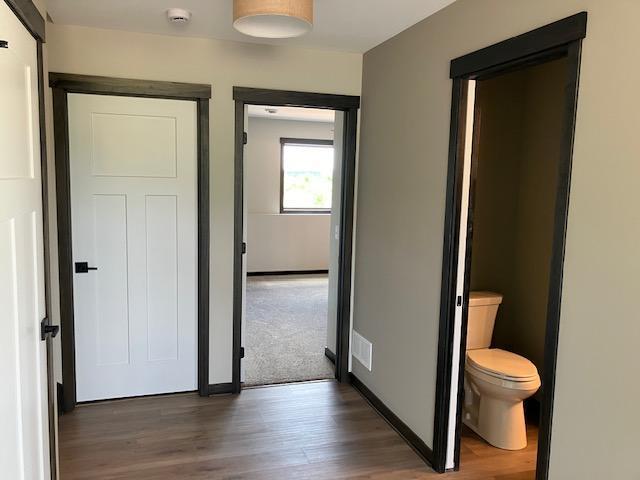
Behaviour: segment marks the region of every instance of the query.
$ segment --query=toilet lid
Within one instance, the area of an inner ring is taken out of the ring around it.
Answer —
[[[510,352],[499,349],[478,349],[467,351],[467,359],[470,364],[477,369],[491,375],[515,381],[529,381],[538,378],[538,372],[534,364],[526,358]]]

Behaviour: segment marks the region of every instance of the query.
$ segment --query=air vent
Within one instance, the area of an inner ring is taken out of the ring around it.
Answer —
[[[360,362],[364,366],[370,371],[372,370],[372,343],[365,338],[354,330],[352,338],[352,356]]]

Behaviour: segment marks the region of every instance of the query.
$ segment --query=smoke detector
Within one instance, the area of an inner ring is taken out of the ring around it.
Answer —
[[[184,24],[190,21],[191,16],[191,12],[183,9],[177,8],[172,8],[167,10],[167,14],[168,20],[172,23],[180,24]]]

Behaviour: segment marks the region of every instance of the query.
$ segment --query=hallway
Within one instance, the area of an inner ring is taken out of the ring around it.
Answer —
[[[264,480],[297,479],[353,479],[358,478],[391,479],[531,480],[535,461],[535,444],[517,453],[493,449],[469,433],[463,438],[462,457],[463,472],[440,475],[434,473],[352,387],[331,381],[314,382],[244,390],[240,396],[223,396],[204,398],[189,394],[121,400],[81,406],[60,418],[60,458],[61,480],[190,480],[247,479]],[[498,462],[503,462],[502,474],[495,474]]]

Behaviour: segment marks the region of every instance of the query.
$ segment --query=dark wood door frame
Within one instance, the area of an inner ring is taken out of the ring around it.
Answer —
[[[460,349],[455,449],[455,469],[459,469],[464,375],[464,359],[469,299],[473,211],[473,197],[470,200],[466,233],[461,231],[462,188],[467,88],[469,80],[480,80],[518,69],[563,57],[567,59],[566,102],[564,106],[564,121],[556,196],[553,245],[551,264],[542,379],[542,405],[540,423],[536,480],[548,479],[552,419],[558,344],[563,269],[571,171],[582,41],[586,37],[587,12],[582,12],[570,17],[456,59],[451,62],[451,75],[453,87],[444,236],[440,321],[433,448],[434,457],[433,468],[440,472],[445,471],[454,341],[454,318],[456,305],[457,257],[460,235],[466,234],[467,240]],[[474,189],[472,184],[470,190],[472,197]]]
[[[51,326],[50,269],[50,263],[48,197],[48,175],[45,100],[44,94],[46,82],[44,74],[43,49],[45,39],[46,22],[32,0],[6,0],[4,1],[36,41],[38,92],[38,112],[41,168],[44,263],[44,278],[45,318],[42,322]],[[55,405],[56,387],[54,375],[52,338],[49,334],[46,339],[47,348],[47,379],[48,387],[47,391],[49,424],[48,432],[49,436],[49,448],[51,479],[56,480],[57,476],[57,438],[55,417],[57,413]]]
[[[201,396],[209,396],[209,270],[210,260],[209,149],[209,101],[211,97],[211,86],[207,85],[79,75],[53,72],[48,75],[53,95],[58,243],[63,391],[63,411],[72,411],[76,404],[75,348],[73,288],[73,268],[69,151],[68,106],[67,97],[69,93],[77,93],[194,101],[197,105],[197,256],[197,280],[198,392]]]
[[[233,96],[235,103],[235,129],[234,224],[233,339],[232,381],[230,388],[233,393],[239,393],[241,389],[240,369],[242,354],[241,336],[243,292],[243,231],[244,127],[244,113],[246,105],[287,106],[330,109],[344,112],[345,116],[340,209],[341,213],[339,251],[338,297],[335,374],[337,381],[349,382],[348,368],[349,357],[353,227],[356,154],[357,114],[360,104],[360,96],[334,95],[330,94],[234,87]]]

